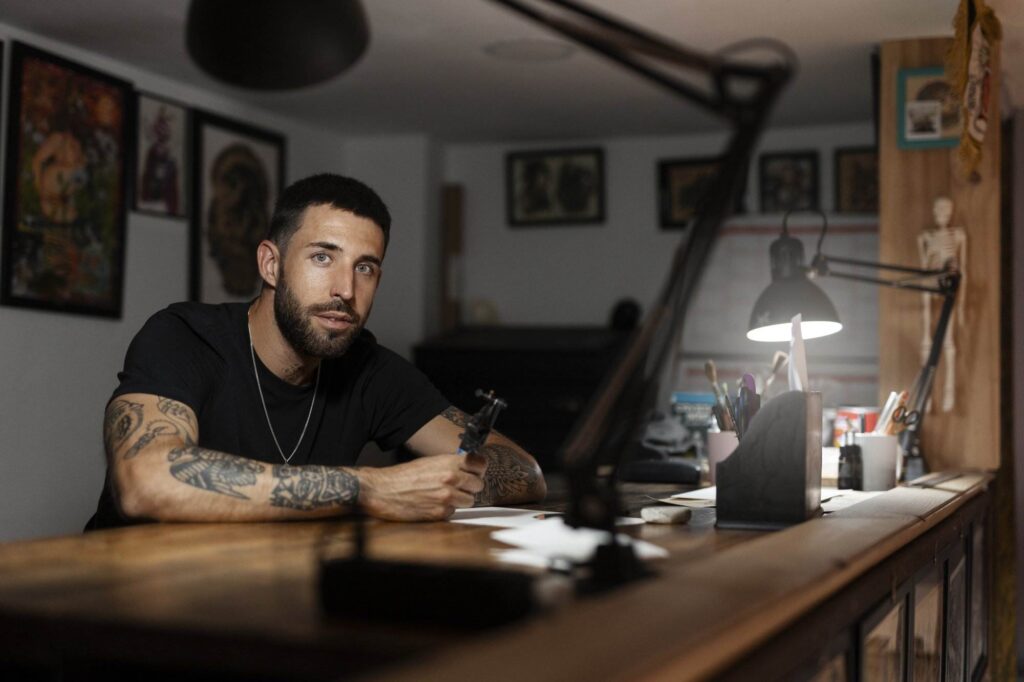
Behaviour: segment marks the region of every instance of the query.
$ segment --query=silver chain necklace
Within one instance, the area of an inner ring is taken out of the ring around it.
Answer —
[[[295,456],[303,440],[308,427],[315,404],[317,395],[322,363],[318,364],[313,396],[307,417],[298,441],[289,456],[285,456],[274,431],[264,397],[262,390],[257,368],[256,359],[251,331],[251,325],[247,325],[253,368],[259,395],[268,427],[272,436],[274,442],[280,455],[286,464],[290,464],[291,459]]]

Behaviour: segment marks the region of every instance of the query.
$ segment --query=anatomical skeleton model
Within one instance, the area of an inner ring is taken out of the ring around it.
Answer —
[[[967,242],[965,230],[960,227],[950,227],[953,210],[952,199],[941,197],[934,201],[933,213],[937,227],[933,230],[925,230],[918,238],[918,248],[922,269],[957,269],[961,275],[961,288],[966,284]],[[953,409],[955,398],[955,361],[956,357],[955,338],[956,324],[950,324],[943,342],[943,357],[946,373],[942,398],[942,411],[947,412]],[[925,292],[922,296],[923,322],[921,349],[922,364],[926,362],[930,351],[932,339],[931,314],[933,297]],[[957,307],[956,322],[962,325],[964,312],[964,296],[961,296]]]

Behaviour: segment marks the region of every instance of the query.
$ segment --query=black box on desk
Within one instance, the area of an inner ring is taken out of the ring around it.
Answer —
[[[728,458],[717,464],[716,525],[725,528],[780,529],[821,515],[821,441],[822,406],[821,393],[791,391],[769,401],[752,419],[738,447]]]

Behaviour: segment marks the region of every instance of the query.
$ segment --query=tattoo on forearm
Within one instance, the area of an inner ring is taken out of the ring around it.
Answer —
[[[198,447],[191,446],[172,449],[167,458],[171,463],[170,472],[177,480],[197,488],[240,499],[250,499],[239,488],[256,486],[257,476],[265,470],[265,466],[240,457]]]
[[[470,418],[466,413],[454,406],[450,406],[441,413],[443,417],[457,426],[465,428],[468,425]]]
[[[107,452],[111,455],[131,435],[138,429],[142,422],[143,406],[142,404],[123,399],[115,399],[107,408],[104,423],[104,439]]]
[[[169,436],[180,435],[180,431],[178,427],[169,421],[161,420],[158,420],[147,423],[146,430],[132,445],[124,454],[123,458],[127,460],[133,458],[144,448],[157,438],[163,436]]]
[[[484,506],[510,500],[519,501],[526,500],[533,496],[540,479],[540,473],[518,457],[513,449],[507,446],[495,444],[488,444],[479,449],[478,454],[488,457],[488,464],[484,479],[484,489],[475,496],[475,505]]]
[[[358,499],[359,489],[359,481],[355,475],[343,470],[324,466],[309,466],[299,467],[283,465],[278,465],[273,467],[273,476],[278,480],[271,494],[271,502],[272,506],[309,511],[320,508],[353,504]]]

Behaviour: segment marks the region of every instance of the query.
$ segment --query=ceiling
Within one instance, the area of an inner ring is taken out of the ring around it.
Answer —
[[[242,99],[260,108],[345,134],[424,133],[448,141],[535,139],[694,132],[715,129],[717,122],[691,106],[580,48],[561,61],[537,63],[502,60],[489,55],[484,48],[504,41],[545,39],[566,42],[488,0],[365,0],[372,38],[366,55],[350,71],[322,85],[285,93],[250,93],[218,83],[194,66],[185,52],[184,26],[189,0],[0,0],[0,22],[83,48],[175,80]],[[594,6],[689,47],[708,52],[751,37],[774,37],[792,46],[800,61],[800,71],[778,104],[772,124],[778,126],[871,120],[870,54],[874,46],[886,39],[949,35],[957,0],[588,0]],[[1020,0],[990,0],[998,12],[1008,14],[1006,43],[1019,63],[1024,23]]]

